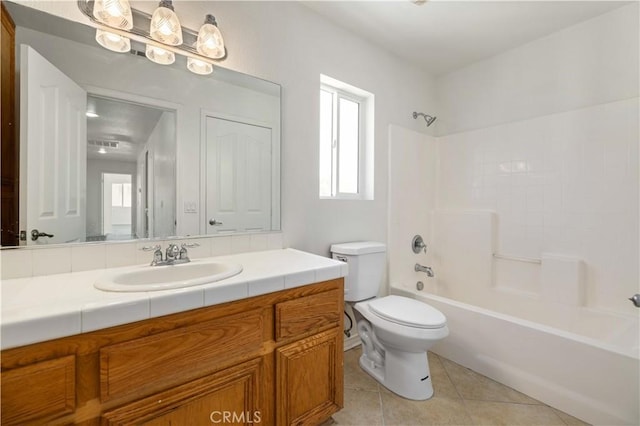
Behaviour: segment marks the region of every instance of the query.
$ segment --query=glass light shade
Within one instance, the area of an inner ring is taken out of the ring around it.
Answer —
[[[101,22],[112,27],[129,30],[133,27],[133,22],[131,9],[128,0],[95,0],[93,11],[94,17]]]
[[[128,38],[106,31],[97,28],[96,33],[96,41],[102,46],[107,49],[115,52],[122,53],[129,52],[131,49],[130,45],[130,41]]]
[[[213,68],[212,64],[193,58],[189,57],[187,59],[187,68],[192,72],[196,74],[203,75],[207,75],[213,73]]]
[[[167,65],[171,64],[175,62],[175,54],[172,52],[156,46],[146,45],[146,57],[150,60],[158,64]]]
[[[150,34],[153,39],[166,44],[176,46],[181,45],[183,41],[181,25],[177,16],[174,11],[170,1],[166,0],[163,0],[153,14],[150,25]]]
[[[215,59],[221,58],[225,56],[225,50],[223,38],[217,26],[215,19],[212,15],[207,15],[205,23],[202,26],[199,31],[196,44],[196,50],[202,55]]]

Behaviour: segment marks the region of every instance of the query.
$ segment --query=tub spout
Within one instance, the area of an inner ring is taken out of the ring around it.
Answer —
[[[426,273],[428,277],[434,277],[434,273],[431,267],[425,266],[419,265],[421,264],[416,263],[414,269],[417,272],[424,272]]]
[[[635,306],[640,308],[640,294],[636,294],[630,298],[629,299]]]

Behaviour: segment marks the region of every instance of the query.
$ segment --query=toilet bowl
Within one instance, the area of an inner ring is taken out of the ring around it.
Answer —
[[[348,263],[349,273],[345,280],[345,302],[353,304],[358,333],[362,342],[363,352],[359,361],[360,366],[385,387],[397,394],[408,399],[423,400],[430,398],[434,393],[428,364],[427,351],[438,341],[446,337],[449,333],[444,315],[436,309],[422,302],[410,298],[393,295],[380,298],[376,297],[381,286],[386,262],[385,245],[377,242],[355,242],[332,245],[331,250],[334,258]]]
[[[354,305],[359,335],[362,341],[363,351],[359,361],[360,366],[379,382],[393,392],[408,399],[423,400],[431,398],[434,392],[426,352],[438,341],[448,336],[449,332],[444,315],[434,308],[424,303],[404,297],[393,295],[359,302]]]

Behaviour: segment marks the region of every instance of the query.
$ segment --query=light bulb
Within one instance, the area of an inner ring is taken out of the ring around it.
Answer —
[[[129,30],[133,27],[133,22],[131,10],[128,0],[95,0],[93,11],[93,14],[96,19],[101,22],[112,27]]]
[[[175,62],[175,54],[172,52],[162,48],[154,46],[148,45],[146,47],[146,57],[150,60],[156,63],[164,65],[168,65]]]
[[[176,46],[181,45],[183,41],[181,25],[177,16],[173,10],[173,6],[170,0],[161,0],[159,6],[153,13],[150,25],[150,30],[149,32],[152,38],[165,44]]]
[[[212,64],[206,62],[195,58],[187,57],[187,68],[192,72],[196,74],[203,75],[207,75],[213,73],[213,68]]]
[[[196,45],[196,50],[202,55],[214,59],[218,59],[225,56],[225,51],[224,42],[221,33],[218,28],[215,19],[213,15],[207,15],[204,23],[199,30]]]
[[[107,49],[115,52],[122,53],[128,52],[131,50],[130,45],[130,41],[128,38],[106,31],[97,28],[96,33],[96,41],[102,46]]]

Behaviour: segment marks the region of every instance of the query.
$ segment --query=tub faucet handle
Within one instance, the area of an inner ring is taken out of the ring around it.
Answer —
[[[425,254],[427,251],[427,247],[423,239],[420,235],[415,235],[412,240],[412,249],[414,253],[418,254],[422,250]]]

